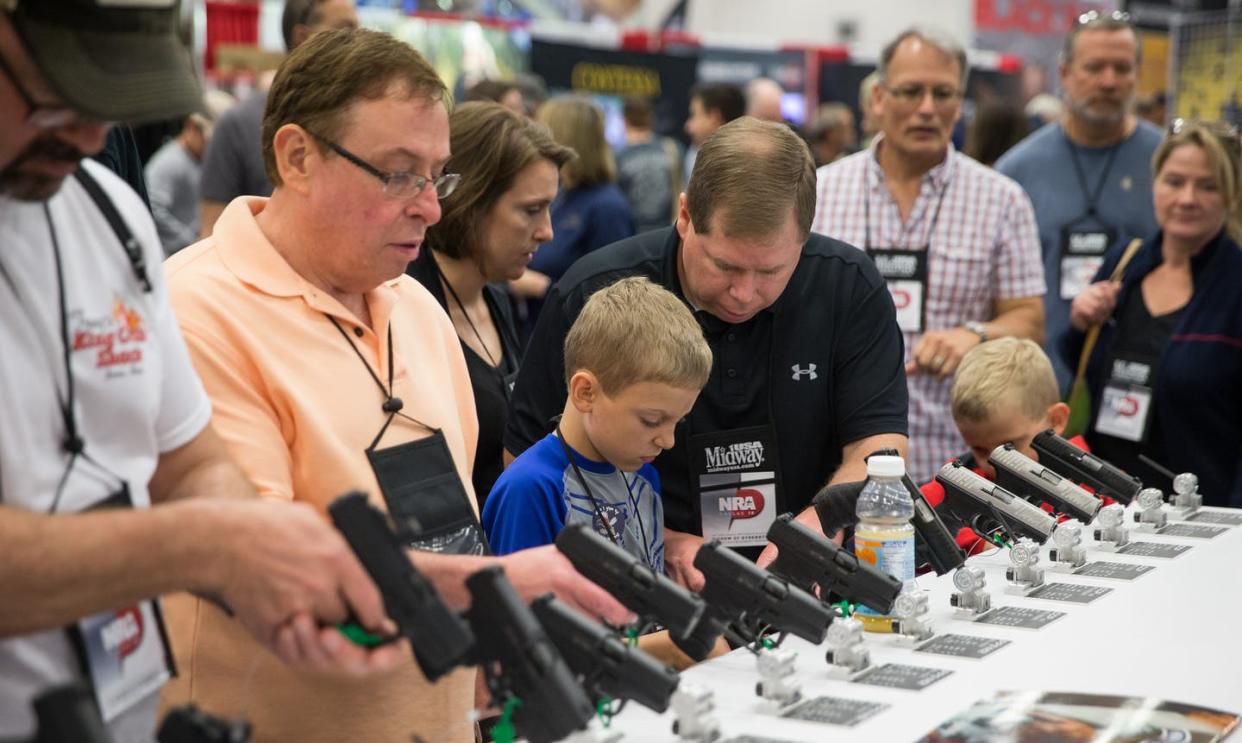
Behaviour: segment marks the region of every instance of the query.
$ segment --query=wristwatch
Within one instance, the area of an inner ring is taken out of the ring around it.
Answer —
[[[980,339],[981,343],[989,341],[986,324],[976,321],[967,321],[962,325],[965,329],[977,335]]]

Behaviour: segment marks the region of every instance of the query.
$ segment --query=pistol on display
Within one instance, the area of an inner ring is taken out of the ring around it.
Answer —
[[[944,575],[962,566],[966,559],[965,553],[957,544],[954,534],[948,529],[932,506],[928,503],[921,490],[908,474],[904,474],[902,481],[910,495],[914,505],[914,516],[911,521],[916,533],[916,545],[923,547],[924,554],[920,556],[929,563],[937,575]],[[900,456],[898,450],[889,448],[876,451],[867,456]]]
[[[1103,504],[1101,500],[1051,469],[1025,456],[1010,444],[1004,444],[993,450],[989,456],[989,461],[995,469],[998,483],[1008,490],[1036,503],[1047,502],[1054,510],[1089,524]]]
[[[567,525],[556,537],[556,546],[583,576],[601,587],[638,616],[655,620],[668,629],[673,637],[688,635],[698,622],[705,609],[702,599],[655,570],[643,560],[633,555],[596,533],[586,524]]]
[[[1039,462],[1057,473],[1078,483],[1091,487],[1097,494],[1109,496],[1123,504],[1129,504],[1143,487],[1143,483],[1138,478],[1128,474],[1123,470],[1080,449],[1061,436],[1057,435],[1052,428],[1035,435],[1031,445],[1039,457]]]
[[[830,591],[853,603],[861,604],[883,614],[890,613],[894,602],[902,587],[899,580],[868,563],[859,561],[857,557],[796,520],[789,514],[784,514],[775,519],[766,536],[778,549],[777,559],[771,566],[771,572],[786,578],[797,587],[809,592],[813,586],[818,586],[822,598]]]
[[[1025,536],[1041,544],[1047,541],[1055,525],[1055,519],[1034,505],[972,471],[959,460],[946,464],[938,473],[935,479],[945,488],[944,507],[965,525],[981,535],[987,536],[1002,528],[1014,539]]]
[[[614,632],[565,605],[549,594],[535,599],[531,606],[532,611],[555,644],[567,664],[578,676],[587,693],[595,700],[604,697],[633,701],[661,713],[667,710],[680,678],[676,671],[635,647],[627,644]]]
[[[829,626],[835,617],[835,610],[812,595],[788,581],[761,568],[715,540],[703,545],[696,554],[694,565],[706,578],[701,595],[709,607],[685,645],[674,636],[674,642],[691,656],[710,648],[718,635],[731,632],[746,643],[754,642],[764,630],[793,634],[815,644],[823,642]]]

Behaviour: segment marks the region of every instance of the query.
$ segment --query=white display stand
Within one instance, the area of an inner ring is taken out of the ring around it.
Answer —
[[[1047,562],[1048,546],[1042,552],[1048,582],[1108,587],[1114,590],[1086,605],[1024,597],[1006,591],[1007,555],[1001,549],[969,560],[985,569],[994,607],[1014,606],[1061,611],[1066,615],[1037,631],[976,623],[950,606],[952,575],[919,577],[919,586],[929,592],[936,634],[954,633],[1010,640],[1009,644],[981,660],[915,652],[913,644],[890,635],[867,634],[873,668],[891,662],[953,671],[919,692],[865,685],[831,675],[824,658],[825,648],[791,637],[782,646],[798,651],[797,670],[804,699],[825,696],[887,704],[891,707],[852,727],[787,719],[755,694],[756,658],[744,648],[682,672],[684,681],[713,689],[723,740],[746,735],[784,741],[862,740],[915,742],[940,723],[999,690],[1083,692],[1154,697],[1242,713],[1242,637],[1237,626],[1242,615],[1242,525],[1210,539],[1162,536],[1143,529],[1132,530],[1131,541],[1189,545],[1191,549],[1172,559],[1131,556],[1101,549],[1094,541],[1088,544],[1088,563],[1102,561],[1155,566],[1152,570],[1132,581],[1077,576]],[[629,705],[611,724],[630,741],[675,741],[671,714],[660,715],[637,705]],[[1181,514],[1170,509],[1170,524],[1182,523]],[[1203,511],[1238,513],[1210,507]]]

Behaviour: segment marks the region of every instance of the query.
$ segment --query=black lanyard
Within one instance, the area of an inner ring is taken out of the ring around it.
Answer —
[[[863,196],[864,200],[864,220],[865,236],[864,251],[870,251],[872,247],[870,237],[870,229],[869,206],[871,195],[870,173],[871,163],[869,159],[864,174]],[[923,248],[930,249],[931,240],[938,222],[939,215],[950,184],[946,183],[940,190],[939,198],[928,229]]]
[[[1106,183],[1117,153],[1121,146],[1120,143],[1111,147],[1108,152],[1103,170],[1094,190],[1090,191],[1084,169],[1080,161],[1077,147],[1066,135],[1065,142],[1070,152],[1071,158],[1083,197],[1087,204],[1086,215],[1097,216],[1097,205],[1103,189]]]
[[[394,357],[391,326],[390,321],[387,332],[388,358],[388,383],[387,388],[352,340],[335,318],[325,313],[325,316],[341,334],[376,384],[384,398],[381,408],[388,416],[380,430],[366,450],[372,451],[377,445],[396,415],[398,415],[434,433],[436,429],[402,412],[404,404],[401,399],[392,395],[394,370]]]
[[[587,481],[577,463],[572,451],[565,440],[558,421],[556,428],[556,435],[566,457],[570,463],[578,480],[582,486],[595,514],[600,519],[610,541],[621,547],[621,541],[606,516],[602,513],[598,503]],[[624,473],[616,469],[626,487],[629,504],[638,523],[645,557],[647,564],[651,566],[651,559],[650,550],[640,510],[634,497],[630,481],[626,479]]]
[[[478,329],[470,317],[451,283],[443,275],[438,266],[433,254],[428,255],[436,277],[443,285],[459,308],[466,321],[483,350],[490,367],[494,369],[499,377],[501,389],[507,403],[510,399],[509,387],[504,378],[504,371],[490,352]],[[496,329],[501,348],[501,364],[505,358],[504,340],[500,328]]]

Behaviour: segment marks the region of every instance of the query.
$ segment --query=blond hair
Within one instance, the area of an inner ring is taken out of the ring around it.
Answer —
[[[567,335],[564,349],[566,382],[578,371],[587,370],[598,379],[605,394],[612,396],[637,383],[656,382],[683,389],[701,389],[706,383],[712,366],[712,354],[699,325],[689,308],[672,293],[642,277],[629,277],[596,291],[585,304]]]
[[[951,412],[956,420],[979,423],[990,420],[1007,403],[1016,403],[1022,413],[1032,419],[1042,419],[1049,408],[1060,400],[1059,388],[1050,360],[1039,345],[1030,340],[1005,337],[984,343],[969,351],[963,358],[957,370],[950,393]]]
[[[564,165],[560,171],[566,188],[616,182],[617,177],[614,157],[605,137],[603,113],[593,102],[580,96],[565,96],[552,99],[539,108],[537,120],[548,128],[556,142],[573,150],[577,157]]]
[[[1229,236],[1238,242],[1242,242],[1242,144],[1237,131],[1230,125],[1221,122],[1177,119],[1173,123],[1173,130],[1158,146],[1153,155],[1152,162],[1153,175],[1157,177],[1168,158],[1174,150],[1183,145],[1196,145],[1204,152],[1225,200],[1227,212],[1226,225]]]

